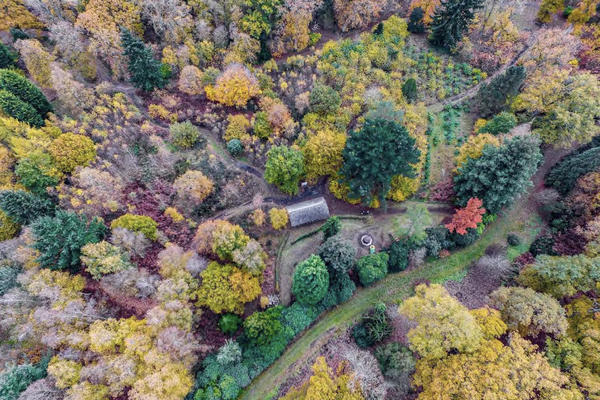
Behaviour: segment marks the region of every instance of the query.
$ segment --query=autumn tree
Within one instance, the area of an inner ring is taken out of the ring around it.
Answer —
[[[214,191],[214,183],[200,171],[188,170],[174,181],[173,186],[177,194],[177,200],[183,205],[189,207],[194,207],[201,203]]]
[[[511,66],[502,74],[497,76],[489,83],[482,84],[475,99],[475,104],[483,117],[488,117],[504,110],[512,101],[517,94],[526,77],[526,69],[522,66]]]
[[[484,148],[487,146],[492,146],[496,147],[500,146],[500,140],[491,134],[479,134],[470,136],[469,137],[466,142],[461,145],[455,160],[456,170],[459,170],[470,159],[477,159],[482,156]]]
[[[537,14],[537,18],[540,22],[545,23],[551,22],[553,15],[557,13],[562,10],[563,10],[564,6],[564,0],[543,0],[541,4]]]
[[[483,6],[483,0],[447,0],[437,7],[432,20],[430,41],[434,46],[442,47],[449,50],[455,48],[462,38],[475,16],[475,12]]]
[[[518,279],[520,283],[537,291],[549,294],[558,299],[568,296],[572,296],[581,292],[587,292],[593,290],[600,281],[600,259],[591,257],[582,254],[573,256],[559,256],[539,255],[534,263],[522,270]]]
[[[198,95],[203,93],[203,86],[202,79],[203,75],[201,70],[197,67],[193,65],[187,65],[181,70],[180,75],[178,82],[178,86],[179,90],[186,94],[193,95]]]
[[[269,218],[272,226],[274,230],[279,230],[286,227],[288,223],[289,219],[288,213],[285,208],[278,208],[274,207],[269,210]]]
[[[35,82],[43,88],[52,88],[51,71],[50,65],[53,60],[54,62],[54,57],[44,49],[40,42],[34,39],[28,39],[26,40],[19,40],[15,43],[15,47],[19,52],[26,66],[27,70]]]
[[[600,117],[600,86],[596,77],[586,72],[573,75],[569,71],[555,69],[550,73],[539,71],[532,77],[528,85],[516,99],[513,105],[514,110],[527,112],[535,117],[532,124],[533,131],[539,135],[545,143],[568,147],[574,142],[587,143],[600,132],[600,128],[595,123],[596,119]]]
[[[506,400],[563,399],[583,399],[577,390],[570,388],[568,378],[557,369],[553,368],[535,346],[515,333],[509,335],[507,346],[495,339],[486,342],[479,351],[468,353],[453,354],[439,361],[433,362],[424,359],[417,361],[417,368],[414,378],[414,385],[424,388],[418,398],[422,400],[481,399],[498,397]]]
[[[490,305],[501,312],[503,321],[505,321],[509,329],[517,331],[523,336],[536,336],[543,333],[557,336],[561,336],[566,333],[567,323],[564,310],[557,300],[548,295],[536,292],[530,288],[512,287],[502,287],[490,294]]]
[[[458,209],[455,212],[450,223],[445,225],[451,233],[455,231],[461,235],[467,234],[467,229],[472,228],[472,229],[477,228],[478,224],[482,222],[482,217],[485,213],[485,210],[482,206],[483,202],[477,198],[471,198],[469,200],[464,208]]]
[[[409,331],[408,336],[411,349],[425,359],[431,360],[444,358],[450,351],[467,352],[475,351],[479,346],[482,339],[482,332],[476,320],[460,302],[448,294],[444,286],[433,284],[429,286],[420,285],[415,288],[415,295],[404,301],[399,308],[399,312],[416,322],[417,326]]]
[[[342,152],[345,146],[346,140],[346,135],[337,131],[327,130],[322,130],[310,136],[302,148],[305,161],[306,178],[310,181],[315,181],[322,176],[333,175],[338,171],[342,164]]]
[[[417,8],[421,8],[422,21],[425,25],[429,25],[432,21],[432,18],[436,10],[441,3],[441,0],[412,0],[410,4],[411,17],[414,12]]]
[[[300,151],[292,147],[283,146],[273,146],[267,153],[268,158],[265,167],[265,172],[264,176],[266,181],[277,186],[282,191],[289,194],[294,194],[298,193],[298,185],[301,177],[304,173],[304,156]]]
[[[55,139],[50,145],[48,149],[57,168],[64,173],[69,173],[79,166],[86,166],[96,158],[96,148],[93,141],[86,136],[69,133],[64,133]]]
[[[476,159],[469,159],[454,178],[454,187],[458,205],[465,206],[470,198],[478,198],[482,200],[485,208],[491,213],[495,213],[509,204],[528,187],[531,185],[531,177],[535,172],[542,157],[540,152],[538,140],[533,137],[515,137],[508,140],[500,147],[488,146],[484,147],[482,156]]]
[[[198,305],[207,307],[215,313],[220,313],[227,312],[239,314],[243,313],[245,304],[257,298],[260,294],[261,290],[258,278],[251,275],[230,264],[221,265],[216,262],[211,262],[205,270],[201,273],[202,283],[197,293]]]
[[[111,67],[112,72],[118,77],[123,77],[125,64],[122,55],[123,51],[121,47],[121,27],[140,35],[142,26],[140,16],[140,11],[135,2],[128,0],[91,0],[85,4],[85,10],[77,16],[76,26],[82,28],[88,32],[92,47],[96,53],[106,61]]]
[[[160,63],[153,57],[152,50],[145,46],[143,41],[126,29],[124,27],[121,32],[121,46],[123,49],[123,55],[128,59],[128,70],[132,84],[137,88],[149,92],[155,89],[164,86],[165,82],[161,72]]]
[[[333,0],[333,7],[336,21],[341,31],[346,32],[352,29],[363,28],[369,25],[370,21],[377,20],[383,8],[384,4],[381,2],[374,0]]]
[[[230,106],[245,107],[248,101],[252,98],[260,94],[260,90],[257,79],[247,68],[240,64],[230,64],[217,79],[215,85],[206,85],[205,90],[208,100],[215,101]]]
[[[354,384],[350,374],[344,374],[341,368],[336,375],[327,364],[324,357],[318,357],[312,368],[313,374],[304,385],[297,389],[293,388],[289,390],[282,400],[340,399],[347,400],[365,400],[362,394],[358,388],[360,385]]]
[[[368,204],[375,198],[383,203],[391,187],[392,178],[399,175],[410,178],[416,177],[413,165],[419,161],[420,152],[415,145],[415,139],[411,137],[405,127],[395,122],[381,119],[366,121],[361,130],[350,132],[343,153],[343,164],[340,172],[342,176],[341,181],[350,187],[349,198],[356,199],[361,199]]]

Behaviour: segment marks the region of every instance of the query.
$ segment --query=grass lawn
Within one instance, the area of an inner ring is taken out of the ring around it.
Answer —
[[[495,222],[488,227],[480,239],[472,245],[456,252],[445,258],[429,262],[417,269],[390,275],[376,284],[368,288],[359,289],[349,301],[336,307],[323,315],[315,324],[296,339],[278,360],[254,380],[241,395],[239,399],[250,400],[263,400],[273,398],[277,393],[277,389],[290,375],[295,373],[299,368],[295,368],[296,363],[311,359],[319,354],[321,346],[333,335],[344,331],[367,310],[380,301],[397,304],[412,294],[414,281],[428,280],[434,283],[442,283],[448,280],[459,280],[464,277],[470,265],[484,254],[486,248],[493,243],[504,243],[509,232],[521,232],[522,250],[534,239],[541,226],[541,221],[538,215],[527,209],[526,199],[522,199]]]

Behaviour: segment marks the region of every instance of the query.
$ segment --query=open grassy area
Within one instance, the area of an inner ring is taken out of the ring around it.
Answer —
[[[287,378],[298,370],[295,366],[297,362],[310,359],[319,353],[321,347],[333,335],[346,329],[376,302],[384,301],[397,304],[412,294],[413,282],[426,280],[436,283],[462,279],[471,264],[484,254],[486,248],[493,243],[504,243],[509,232],[522,232],[523,248],[533,241],[541,226],[540,218],[526,207],[526,199],[521,199],[513,208],[488,227],[482,236],[476,243],[445,258],[426,263],[418,269],[390,275],[371,287],[358,290],[349,301],[327,312],[309,329],[300,336],[273,365],[256,378],[239,398],[246,400],[262,400],[272,398],[276,395],[277,389]]]

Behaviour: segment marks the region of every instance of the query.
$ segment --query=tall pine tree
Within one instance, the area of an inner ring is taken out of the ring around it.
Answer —
[[[476,10],[482,8],[484,0],[447,0],[436,9],[431,26],[431,31],[430,42],[435,46],[442,47],[449,50],[455,47],[462,38],[472,21]]]
[[[165,81],[161,73],[159,61],[154,59],[151,49],[146,46],[143,41],[126,29],[124,27],[121,32],[121,45],[124,50],[124,54],[128,60],[128,69],[131,81],[134,86],[145,91],[151,91],[158,87],[164,86]]]
[[[496,114],[504,110],[510,100],[518,94],[520,88],[526,77],[526,71],[524,66],[510,66],[505,73],[496,77],[488,84],[483,84],[479,90],[476,99],[476,105],[481,115],[486,118]]]

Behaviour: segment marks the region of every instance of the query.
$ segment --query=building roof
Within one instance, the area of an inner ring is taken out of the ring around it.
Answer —
[[[329,216],[329,210],[326,201],[322,196],[318,198],[294,204],[286,207],[288,213],[291,226],[294,227],[310,223],[321,220],[326,220]]]

